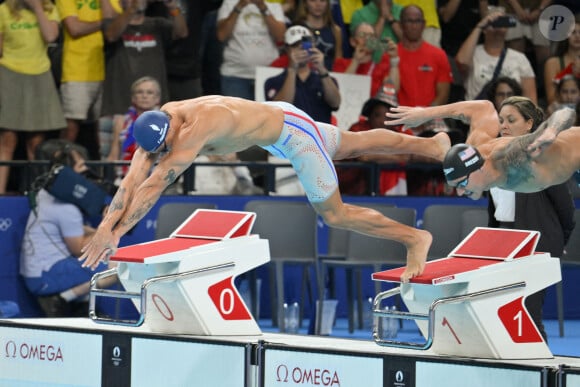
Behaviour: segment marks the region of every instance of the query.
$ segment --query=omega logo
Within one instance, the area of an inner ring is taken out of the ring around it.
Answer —
[[[305,384],[319,386],[340,386],[340,380],[337,372],[331,370],[318,368],[310,369],[304,368],[297,366],[290,371],[285,364],[279,364],[276,370],[276,382],[299,384]]]
[[[5,357],[10,359],[36,360],[54,362],[58,361],[63,362],[64,360],[62,350],[60,346],[56,346],[49,344],[35,344],[23,343],[17,344],[15,341],[11,340],[5,343]]]

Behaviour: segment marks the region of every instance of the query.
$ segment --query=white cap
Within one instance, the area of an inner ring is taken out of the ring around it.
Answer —
[[[309,29],[303,26],[299,25],[295,25],[287,29],[285,33],[285,43],[288,45],[292,45],[302,40],[303,36],[307,36],[311,38],[312,34]]]

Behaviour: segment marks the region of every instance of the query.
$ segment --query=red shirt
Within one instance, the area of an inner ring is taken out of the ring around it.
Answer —
[[[399,68],[400,74],[400,89],[398,95],[398,101],[400,105],[407,106],[430,106],[436,96],[436,87],[438,83],[452,83],[452,78],[451,69],[447,56],[443,50],[427,43],[424,41],[417,51],[410,51],[404,48],[401,43],[398,43],[398,49],[400,60]]]
[[[370,62],[361,64],[356,68],[356,74],[361,75],[371,75],[371,91],[370,95],[371,97],[376,95],[382,85],[383,80],[390,70],[390,59],[389,55],[384,53],[379,63]],[[338,58],[334,60],[333,72],[344,73],[353,60],[349,58]]]

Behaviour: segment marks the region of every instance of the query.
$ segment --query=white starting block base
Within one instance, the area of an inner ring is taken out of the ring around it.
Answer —
[[[96,274],[91,282],[89,314],[94,322],[133,326],[141,326],[143,330],[158,333],[205,335],[257,335],[262,333],[233,283],[237,276],[269,261],[270,257],[268,242],[255,235],[249,235],[256,215],[246,212],[210,210],[201,209],[196,211],[168,238],[121,248],[110,260],[118,263],[118,267],[103,273]],[[140,314],[138,321],[123,321],[98,316],[95,310],[95,300],[97,296],[132,299]],[[126,291],[112,291],[97,288],[97,280],[116,274]]]
[[[539,233],[530,231],[477,228],[450,253],[450,257],[428,262],[424,273],[394,290],[381,293],[375,298],[374,313],[379,319],[390,316],[415,320],[426,340],[423,346],[383,339],[375,329],[376,340],[379,345],[422,349],[430,349],[435,353],[442,355],[500,359],[530,359],[549,358],[553,356],[530,316],[524,304],[526,297],[560,281],[561,276],[559,259],[550,257],[548,253],[534,253]],[[409,312],[381,312],[380,304],[385,299],[399,292]],[[375,280],[398,282],[403,268],[372,274]]]
[[[438,356],[431,349],[423,351],[378,346],[371,340],[357,340],[310,336],[265,333],[261,336],[183,336],[147,333],[138,327],[96,324],[89,319],[13,319],[0,321],[0,346],[2,353],[0,364],[0,386],[68,386],[107,387],[113,386],[157,387],[161,386],[184,387],[194,385],[239,387],[286,386],[383,387],[387,386],[424,387],[512,387],[516,386],[537,387],[572,387],[580,378],[580,358],[557,356],[549,359],[529,360],[488,360]]]

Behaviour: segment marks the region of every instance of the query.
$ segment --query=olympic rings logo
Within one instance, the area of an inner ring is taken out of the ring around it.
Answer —
[[[7,231],[12,225],[12,219],[10,218],[0,218],[0,231]]]

